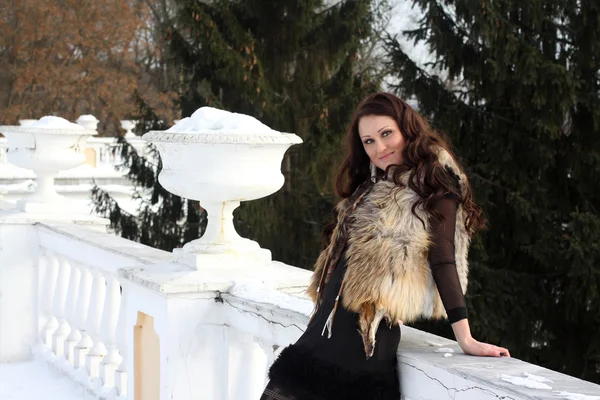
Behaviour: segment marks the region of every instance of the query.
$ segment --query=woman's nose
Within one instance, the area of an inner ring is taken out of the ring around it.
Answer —
[[[384,152],[385,151],[387,147],[383,141],[378,141],[377,144],[377,152],[380,153]]]

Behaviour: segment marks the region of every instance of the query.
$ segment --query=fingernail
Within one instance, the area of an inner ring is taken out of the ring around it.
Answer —
[[[502,352],[500,352],[500,356],[506,356],[506,353]]]

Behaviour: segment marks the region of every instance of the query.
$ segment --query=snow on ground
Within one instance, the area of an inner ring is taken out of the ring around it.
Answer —
[[[66,376],[53,369],[43,361],[39,360],[34,360],[29,362],[17,363],[0,363],[0,399],[7,400],[80,400],[85,398],[84,389],[78,386]]]

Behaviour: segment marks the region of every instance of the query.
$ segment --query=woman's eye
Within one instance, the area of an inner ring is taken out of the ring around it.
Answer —
[[[364,141],[364,144],[369,144],[373,143],[373,139],[368,139]]]
[[[389,136],[392,132],[391,130],[387,130],[388,131],[384,131],[382,134],[383,137]]]

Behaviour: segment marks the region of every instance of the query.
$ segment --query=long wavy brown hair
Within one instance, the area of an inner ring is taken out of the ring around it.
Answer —
[[[404,101],[390,93],[377,92],[368,96],[357,106],[348,129],[346,138],[347,154],[337,174],[335,182],[335,192],[342,198],[349,198],[361,184],[370,178],[370,159],[365,151],[359,135],[358,125],[361,118],[368,115],[389,116],[395,120],[405,141],[403,152],[403,164],[392,168],[388,167],[384,173],[388,180],[392,178],[397,185],[404,186],[400,181],[401,174],[409,171],[408,187],[418,194],[420,198],[413,206],[412,211],[417,217],[416,208],[422,206],[425,211],[436,217],[442,217],[434,211],[435,204],[450,192],[456,197],[466,214],[465,228],[472,235],[486,226],[481,208],[475,204],[469,182],[462,182],[465,190],[461,193],[453,174],[438,163],[435,148],[443,148],[457,161],[447,142],[442,135],[433,130],[426,120]]]

